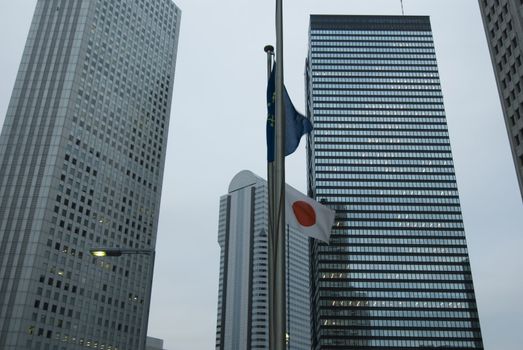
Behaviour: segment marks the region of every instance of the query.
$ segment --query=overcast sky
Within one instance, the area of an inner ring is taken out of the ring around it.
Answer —
[[[168,350],[207,350],[214,347],[215,334],[219,260],[217,229],[219,197],[227,192],[229,182],[239,170],[248,169],[265,177],[265,109],[266,57],[262,47],[269,43],[274,44],[274,0],[176,0],[182,11],[181,30],[158,237],[157,256],[149,334],[164,339]],[[523,342],[523,214],[523,207],[517,184],[488,50],[476,0],[404,0],[406,15],[427,15],[431,18],[453,151],[485,347],[490,350],[521,350]],[[400,0],[285,0],[285,77],[288,90],[299,109],[304,110],[304,60],[306,55],[309,14],[367,14],[400,15]],[[0,0],[0,123],[4,119],[35,5],[37,0]],[[287,182],[300,189],[305,190],[305,153],[303,143],[298,152],[287,158]]]

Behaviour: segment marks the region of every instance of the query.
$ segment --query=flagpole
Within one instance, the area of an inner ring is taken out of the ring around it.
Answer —
[[[270,350],[285,350],[286,318],[285,249],[285,127],[283,94],[284,88],[283,75],[283,7],[282,0],[276,0],[276,57],[275,92],[275,152],[272,189],[274,193],[272,205],[274,217],[273,228],[269,235],[269,334]]]
[[[267,173],[268,195],[268,233],[269,241],[272,242],[271,238],[273,234],[274,230],[274,224],[275,220],[274,211],[275,210],[274,203],[274,162],[267,162]],[[274,58],[274,47],[271,45],[267,45],[263,48],[267,55],[267,79],[269,83],[271,75],[272,74]],[[274,281],[273,276],[269,273],[268,279],[269,291],[269,299],[271,293],[270,288],[274,285]],[[269,263],[269,271],[272,271],[272,267],[270,260]],[[271,252],[268,252],[268,256],[272,254]]]
[[[274,174],[274,169],[273,162],[267,162],[267,171],[268,193],[268,229],[269,237],[272,233],[274,228],[274,191],[274,180],[273,182]],[[267,80],[270,81],[270,79],[273,67],[274,55],[274,47],[271,45],[267,45],[263,48],[267,55]]]

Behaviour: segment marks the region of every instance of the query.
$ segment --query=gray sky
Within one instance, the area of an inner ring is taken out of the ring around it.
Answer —
[[[182,11],[181,29],[157,249],[157,257],[149,334],[166,340],[165,347],[170,350],[208,350],[214,347],[216,317],[219,252],[217,240],[218,200],[226,192],[229,182],[239,170],[248,169],[265,176],[265,88],[266,76],[264,44],[274,44],[274,0],[176,0]],[[520,255],[523,245],[523,206],[519,193],[484,33],[476,0],[404,0],[407,15],[431,15],[432,24],[467,236],[484,340],[486,349],[499,350],[520,350],[523,343],[523,260]],[[308,14],[401,14],[400,0],[287,0],[285,6],[285,76],[288,90],[299,109],[304,110],[304,59],[306,55]],[[4,119],[36,0],[0,0],[0,123]],[[303,143],[298,152],[287,158],[287,182],[300,189],[305,190],[305,153]]]

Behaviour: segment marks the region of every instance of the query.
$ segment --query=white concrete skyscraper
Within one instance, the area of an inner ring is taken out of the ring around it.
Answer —
[[[95,246],[153,250],[155,246],[179,31],[180,11],[171,0],[38,0],[35,12],[0,139],[0,350],[36,349],[49,350],[82,349],[131,350],[144,349],[147,326],[152,259],[148,256],[133,255],[116,258],[92,258],[87,251]]]
[[[221,197],[220,202],[218,241],[221,249],[216,344],[216,350],[244,350],[269,348],[268,309],[268,256],[267,245],[268,201],[267,182],[249,171],[240,171],[230,183],[228,194]],[[287,230],[286,247],[287,328],[289,336],[288,350],[310,350],[311,338],[310,328],[309,259],[309,238],[291,228]]]

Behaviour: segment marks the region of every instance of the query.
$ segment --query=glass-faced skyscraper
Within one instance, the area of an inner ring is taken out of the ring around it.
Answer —
[[[152,260],[149,256],[127,256],[99,259],[91,257],[88,252],[92,247],[118,247],[128,249],[154,249],[155,245],[178,39],[180,11],[171,0],[38,0],[35,12],[0,139],[0,350],[34,349],[51,350],[79,349],[134,350],[144,348],[147,324]]]
[[[389,16],[344,16],[312,15],[310,21],[309,53],[306,66],[307,80],[308,114],[315,127],[308,140],[309,194],[337,210],[337,217],[330,244],[315,242],[311,245],[314,349],[483,349],[482,340],[453,163],[429,17]]]

